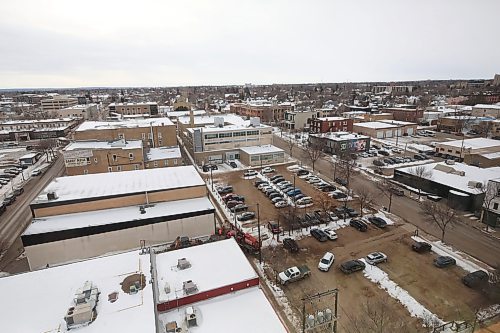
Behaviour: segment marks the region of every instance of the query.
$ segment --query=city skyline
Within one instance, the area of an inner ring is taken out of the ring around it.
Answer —
[[[99,3],[91,0],[79,9],[72,3],[61,1],[11,3],[3,2],[2,9],[4,16],[0,25],[0,49],[2,56],[0,67],[0,88],[49,88],[226,85],[287,83],[376,82],[492,78],[499,68],[500,46],[495,43],[495,15],[500,9],[500,2],[485,0],[475,2],[473,7],[466,1],[420,1],[416,3],[391,0],[374,3],[370,1],[340,2],[317,1],[314,5],[297,1],[283,1],[240,3],[221,0],[208,3],[197,1],[174,3],[147,1],[139,6],[131,1]]]

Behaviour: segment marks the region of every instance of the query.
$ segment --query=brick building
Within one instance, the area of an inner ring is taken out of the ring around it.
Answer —
[[[286,103],[274,104],[270,102],[266,101],[253,101],[245,103],[235,103],[230,105],[230,112],[241,116],[248,117],[259,117],[263,123],[278,123],[282,122],[285,118],[285,111],[290,111],[294,110],[294,105],[290,103]]]
[[[350,119],[342,117],[322,117],[318,118],[312,120],[310,130],[313,133],[339,132],[349,132],[353,130],[353,119]]]
[[[108,105],[109,113],[116,113],[124,115],[145,115],[145,114],[153,116],[158,115],[158,104],[155,102],[135,103],[129,102],[124,103],[112,103]]]
[[[423,114],[424,110],[420,109],[402,108],[385,108],[380,110],[383,113],[391,113],[393,117],[393,119],[399,121],[403,121],[417,123],[423,118]]]

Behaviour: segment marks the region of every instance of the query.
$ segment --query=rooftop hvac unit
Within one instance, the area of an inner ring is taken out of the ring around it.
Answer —
[[[140,214],[145,214],[146,212],[145,206],[141,205],[139,208],[140,210]]]
[[[170,284],[167,282],[166,281],[164,288],[165,293],[168,294],[171,292]]]
[[[188,281],[183,282],[183,290],[186,295],[190,295],[198,292],[198,290],[196,284],[193,283],[192,280],[188,280]]]
[[[258,117],[254,117],[250,118],[250,125],[254,127],[256,127],[260,126],[260,118]]]
[[[481,189],[483,184],[481,182],[475,181],[469,181],[468,183],[468,187],[471,188]]]
[[[55,191],[50,191],[52,192],[48,192],[47,195],[47,199],[50,200],[56,200],[58,197]]]
[[[221,129],[224,125],[224,118],[222,117],[214,117],[214,126],[216,127],[220,127]]]
[[[195,309],[191,306],[186,308],[186,321],[188,328],[195,326],[197,326],[197,315]]]
[[[182,259],[178,259],[178,262],[177,267],[179,270],[183,270],[191,267],[191,265],[189,261],[185,258],[180,258]]]

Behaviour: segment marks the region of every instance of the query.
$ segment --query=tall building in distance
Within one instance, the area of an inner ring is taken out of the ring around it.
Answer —
[[[74,106],[78,104],[78,99],[76,98],[61,95],[59,96],[55,96],[51,98],[41,100],[41,108],[43,112],[50,115],[55,113],[62,109]]]
[[[112,103],[108,105],[109,113],[115,113],[123,115],[147,115],[154,116],[158,115],[158,104],[155,102],[148,102],[140,103],[127,102],[123,103]]]

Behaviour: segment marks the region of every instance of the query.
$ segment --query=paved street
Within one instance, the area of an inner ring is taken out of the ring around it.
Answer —
[[[7,207],[7,211],[0,217],[0,238],[11,246],[4,256],[0,260],[0,271],[6,267],[16,258],[22,253],[23,249],[20,241],[20,237],[31,221],[31,212],[29,206],[31,202],[43,188],[49,184],[52,179],[63,174],[64,170],[64,163],[63,159],[59,157],[55,162],[42,176],[31,178],[24,187],[24,193],[17,198],[13,204]]]
[[[445,242],[462,251],[486,263],[491,266],[498,266],[500,255],[500,241],[465,223],[460,223],[451,228],[446,231]],[[420,229],[440,239],[441,231],[423,217],[420,205],[415,201],[407,197],[401,197],[393,196],[391,212],[399,216],[406,221],[414,225]],[[356,173],[351,180],[351,185],[355,193],[357,189],[364,188],[371,188],[375,194],[379,192],[374,182],[366,177],[361,173]],[[330,162],[320,158],[315,164],[315,169],[324,176],[331,179],[333,178],[333,170]],[[309,159],[306,152],[299,147],[295,146],[292,153],[294,158],[301,160],[303,164],[310,165]],[[274,136],[274,145],[283,149],[289,154],[289,146],[284,140],[277,136]],[[388,206],[388,199],[380,194],[375,200],[375,204],[379,206]]]

